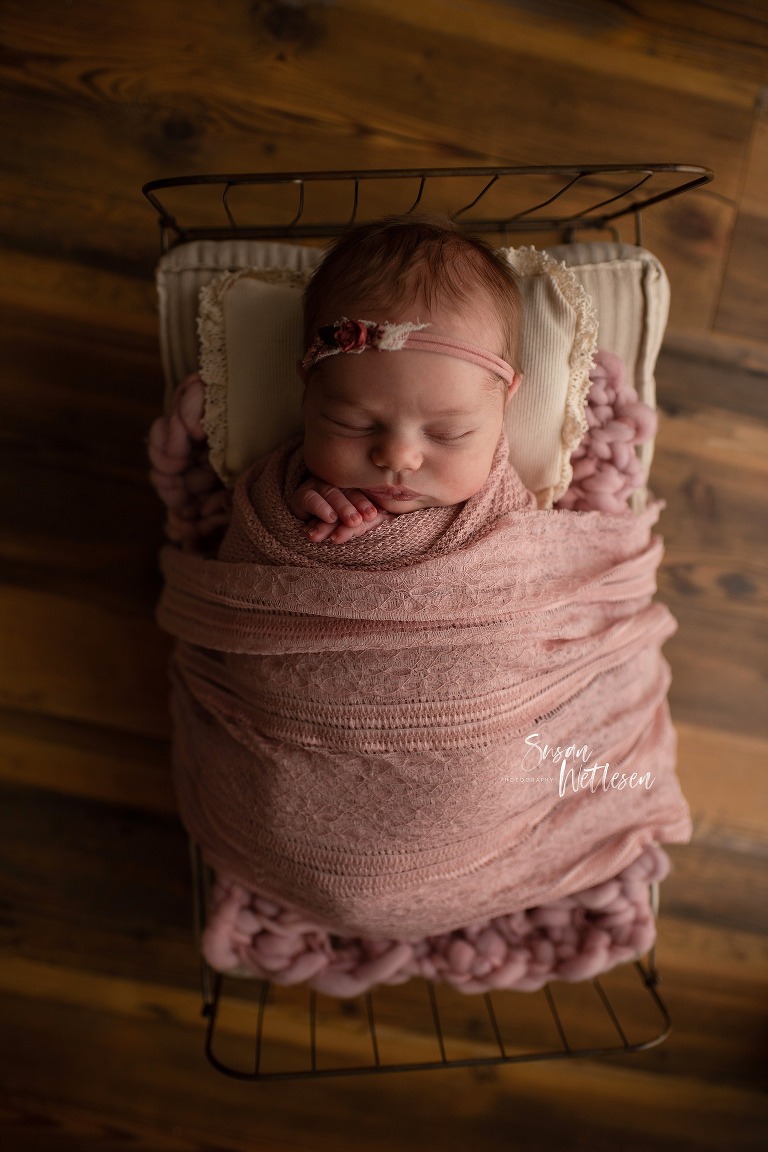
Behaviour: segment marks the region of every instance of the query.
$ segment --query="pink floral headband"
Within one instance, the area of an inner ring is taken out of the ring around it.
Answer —
[[[321,327],[300,363],[306,372],[324,358],[342,353],[361,353],[370,347],[383,351],[401,350],[406,347],[418,350],[451,355],[489,369],[510,385],[514,385],[519,378],[509,363],[485,349],[451,337],[425,333],[428,324],[406,322],[398,324],[342,318],[334,324]]]

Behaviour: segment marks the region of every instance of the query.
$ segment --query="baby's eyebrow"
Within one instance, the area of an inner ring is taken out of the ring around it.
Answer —
[[[459,408],[450,408],[448,409],[442,409],[434,413],[430,418],[435,419],[455,417],[468,417],[475,414],[475,409]]]

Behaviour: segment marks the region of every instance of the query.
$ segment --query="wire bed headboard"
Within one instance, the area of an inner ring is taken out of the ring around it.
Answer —
[[[508,167],[466,167],[309,172],[217,174],[162,178],[145,183],[142,192],[158,213],[164,250],[192,240],[234,237],[256,239],[333,237],[358,220],[429,206],[463,222],[473,232],[502,234],[551,231],[560,233],[567,243],[578,230],[611,231],[617,239],[616,220],[633,217],[636,243],[642,244],[641,213],[647,208],[711,181],[714,173],[702,166],[683,164],[563,165]],[[185,207],[202,223],[186,224],[166,202],[182,189]],[[328,219],[341,203],[349,206],[346,215]],[[322,193],[335,184],[331,200]]]

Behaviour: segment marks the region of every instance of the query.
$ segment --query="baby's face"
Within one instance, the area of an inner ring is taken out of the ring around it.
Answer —
[[[483,368],[452,356],[410,349],[389,352],[369,349],[360,354],[346,353],[326,358],[308,376],[304,400],[305,462],[310,472],[338,488],[361,488],[378,507],[395,514],[461,503],[479,491],[488,477],[502,429],[506,397],[505,385]],[[478,344],[477,327],[455,317],[444,317],[442,323],[432,323],[430,330]],[[498,340],[493,334],[481,343],[493,351]]]

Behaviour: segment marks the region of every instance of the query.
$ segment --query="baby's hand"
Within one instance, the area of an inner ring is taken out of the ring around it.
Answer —
[[[298,488],[291,501],[291,511],[300,519],[308,521],[303,531],[314,544],[329,540],[333,543],[343,543],[357,537],[390,518],[390,514],[377,508],[363,492],[357,489],[339,489],[313,476]]]

